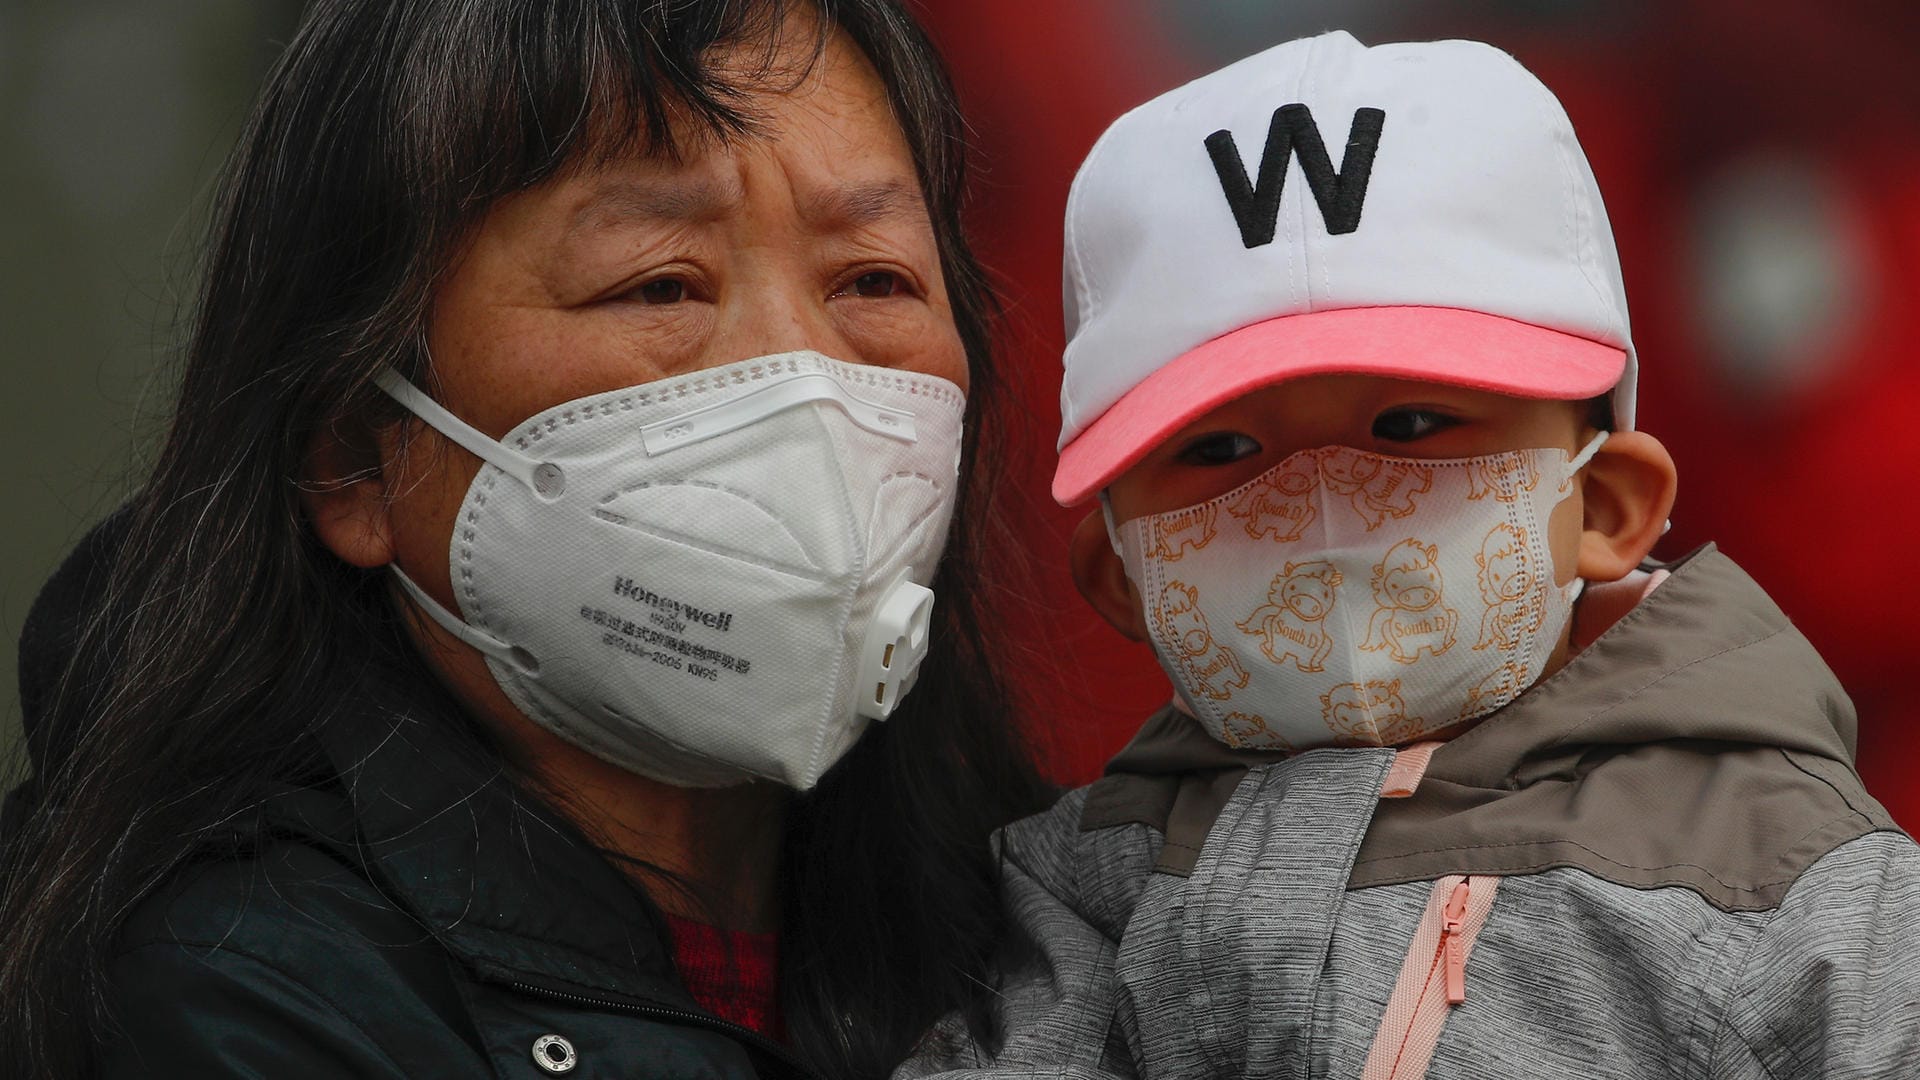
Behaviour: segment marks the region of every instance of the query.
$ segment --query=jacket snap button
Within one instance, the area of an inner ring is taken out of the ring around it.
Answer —
[[[573,1070],[577,1064],[577,1057],[573,1046],[568,1039],[556,1034],[548,1034],[540,1037],[532,1044],[532,1058],[542,1069],[551,1074],[564,1074]]]

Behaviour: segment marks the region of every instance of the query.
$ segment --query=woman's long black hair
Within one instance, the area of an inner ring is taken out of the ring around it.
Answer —
[[[369,429],[394,416],[370,380],[382,363],[424,377],[424,331],[436,287],[476,222],[496,200],[610,152],[672,153],[677,132],[752,139],[749,90],[707,63],[714,46],[757,42],[784,27],[786,0],[324,0],[314,3],[266,83],[223,179],[171,427],[151,474],[126,509],[110,577],[75,625],[66,667],[34,692],[36,794],[0,861],[0,1061],[32,1062],[43,1075],[82,1075],[109,1024],[101,968],[126,913],[211,838],[254,812],[272,785],[312,777],[320,759],[315,736],[346,704],[356,663],[413,663],[380,576],[343,565],[316,542],[302,516],[298,488],[308,447],[322,425]],[[936,651],[899,715],[874,729],[791,815],[783,864],[782,998],[791,1045],[826,1076],[882,1075],[942,1013],[979,1007],[983,964],[999,934],[986,839],[992,828],[1037,807],[1046,796],[1014,723],[977,606],[988,442],[977,437],[997,391],[988,339],[992,297],[962,235],[963,130],[946,74],[899,0],[810,0],[876,68],[916,160],[971,373],[967,485],[940,578]],[[475,726],[447,717],[448,736],[493,753]]]

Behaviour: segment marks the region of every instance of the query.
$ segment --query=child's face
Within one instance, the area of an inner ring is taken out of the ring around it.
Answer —
[[[1320,375],[1284,382],[1226,403],[1172,435],[1106,489],[1115,524],[1204,503],[1254,480],[1297,452],[1335,445],[1386,456],[1431,459],[1467,458],[1524,449],[1558,448],[1570,457],[1592,441],[1587,402],[1527,399],[1418,381],[1355,375]],[[1652,550],[1672,509],[1677,482],[1673,461],[1656,439],[1640,431],[1612,433],[1552,512],[1546,528],[1556,584],[1567,585],[1577,576],[1596,583],[1615,581],[1632,572]],[[1112,545],[1102,513],[1096,508],[1080,523],[1071,540],[1071,562],[1077,588],[1110,625],[1136,641],[1150,638],[1137,587]],[[1570,655],[1571,625],[1549,655],[1545,673],[1556,671]],[[1321,468],[1363,464],[1326,456]],[[1605,622],[1584,629],[1582,640],[1591,640]]]
[[[1592,436],[1585,402],[1527,399],[1427,382],[1358,375],[1317,375],[1275,384],[1224,404],[1174,434],[1111,484],[1108,491],[1115,523],[1202,503],[1247,483],[1299,451],[1328,446],[1343,446],[1396,457],[1447,459],[1549,447],[1576,453]],[[1578,493],[1558,506],[1548,526],[1559,580],[1572,578],[1581,530],[1582,510]]]

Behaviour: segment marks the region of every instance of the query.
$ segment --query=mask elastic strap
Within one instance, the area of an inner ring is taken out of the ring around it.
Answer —
[[[1568,461],[1566,475],[1569,480],[1594,457],[1609,436],[1608,432],[1602,431],[1597,433],[1575,456]],[[1585,579],[1577,577],[1569,587],[1571,591],[1567,598],[1569,604],[1575,603],[1582,594],[1586,583]]]
[[[1592,440],[1573,458],[1568,461],[1568,476],[1570,477],[1590,462],[1601,446],[1609,438],[1609,432],[1597,432]],[[1670,518],[1664,521],[1660,536],[1664,537],[1672,529],[1672,522]]]
[[[538,663],[526,650],[512,646],[470,625],[449,611],[415,582],[394,562],[388,568],[415,602],[437,623],[449,633],[487,656],[529,673],[537,672]]]
[[[1567,470],[1569,476],[1577,472],[1592,460],[1609,436],[1608,432],[1602,431],[1597,433],[1568,463]]]
[[[1124,551],[1112,509],[1110,499],[1106,490],[1102,489],[1097,496],[1101,509],[1107,535],[1114,554],[1118,557],[1124,558]]]
[[[461,420],[390,367],[384,365],[375,376],[376,384],[397,402],[449,439],[519,481],[543,500],[551,500],[561,495],[565,487],[564,475],[558,465],[538,461],[495,440]]]

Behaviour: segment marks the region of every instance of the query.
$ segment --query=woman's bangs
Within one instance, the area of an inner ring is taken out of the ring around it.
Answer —
[[[794,8],[790,0],[694,4],[659,0],[649,3],[578,2],[477,5],[452,19],[442,31],[421,34],[422,49],[400,100],[417,103],[408,111],[405,173],[417,178],[420,192],[453,181],[462,210],[472,211],[571,169],[592,167],[635,154],[679,157],[689,142],[750,136],[757,122],[749,103],[754,93],[782,85],[779,61]],[[816,56],[832,24],[812,19]],[[724,64],[714,54],[727,48]]]

